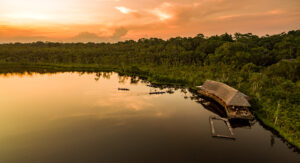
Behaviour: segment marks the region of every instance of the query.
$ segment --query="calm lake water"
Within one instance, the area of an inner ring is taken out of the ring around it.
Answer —
[[[291,148],[279,138],[261,126],[258,122],[254,121],[250,126],[237,124],[233,130],[237,140],[221,139],[212,137],[209,121],[209,116],[216,115],[210,108],[189,98],[193,95],[184,89],[177,89],[167,88],[163,90],[173,93],[158,95],[148,95],[151,91],[163,91],[146,85],[150,84],[128,77],[121,77],[116,73],[67,73],[37,74],[18,74],[0,75],[0,163],[33,163],[118,162],[245,162],[299,162],[300,154]],[[216,132],[227,134],[226,125],[216,121]],[[131,91],[119,91],[118,88],[129,88]]]

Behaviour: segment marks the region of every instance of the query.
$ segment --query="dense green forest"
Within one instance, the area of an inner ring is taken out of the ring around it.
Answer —
[[[300,36],[300,30],[275,35],[259,37],[250,33],[246,34],[237,33],[233,35],[227,34],[216,36],[206,37],[200,34],[195,37],[190,37],[186,38],[178,37],[165,40],[154,38],[146,39],[144,38],[137,41],[130,40],[116,43],[65,43],[39,42],[27,44],[18,43],[4,44],[0,44],[0,69],[4,67],[8,68],[19,65],[48,67],[64,69],[80,69],[107,70],[116,71],[123,74],[140,76],[154,83],[180,85],[184,85],[190,88],[201,84],[207,79],[211,79],[223,82],[243,92],[252,97],[251,103],[253,112],[264,124],[275,129],[282,136],[290,142],[300,148]]]

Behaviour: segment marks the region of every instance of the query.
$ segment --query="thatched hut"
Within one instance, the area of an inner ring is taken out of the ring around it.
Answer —
[[[229,118],[253,119],[253,116],[251,113],[248,108],[251,106],[248,101],[250,98],[244,94],[233,88],[223,83],[215,81],[209,80],[208,80],[201,86],[196,87],[199,88],[198,92],[213,99],[224,107],[228,117]]]

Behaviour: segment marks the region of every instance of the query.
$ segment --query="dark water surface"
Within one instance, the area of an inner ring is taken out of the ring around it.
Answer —
[[[192,94],[183,90],[172,90],[168,88],[163,91],[175,92],[171,94],[155,95],[149,95],[150,91],[161,90],[146,86],[150,83],[143,82],[127,77],[121,77],[114,73],[84,73],[66,73],[40,74],[21,74],[0,75],[0,163],[53,163],[126,162],[264,162],[300,162],[300,154],[296,152],[279,138],[261,126],[257,121],[250,126],[237,124],[233,130],[237,140],[212,138],[210,129],[209,116],[216,115],[207,107],[190,99]],[[227,134],[226,126],[216,121],[215,125],[217,132]],[[129,88],[131,91],[119,91],[118,88]]]

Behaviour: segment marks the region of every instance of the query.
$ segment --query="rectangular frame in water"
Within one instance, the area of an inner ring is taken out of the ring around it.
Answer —
[[[214,116],[210,116],[209,119],[211,128],[212,136],[215,137],[226,138],[231,139],[235,139],[233,131],[231,126],[228,120],[228,119],[223,118]],[[224,121],[227,126],[230,133],[230,135],[224,135],[216,134],[214,126],[213,120],[220,120]]]

